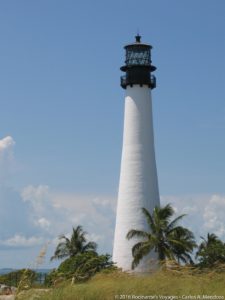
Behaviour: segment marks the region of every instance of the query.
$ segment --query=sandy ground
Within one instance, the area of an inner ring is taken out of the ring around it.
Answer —
[[[0,300],[14,300],[15,298],[15,296],[13,295],[1,295],[0,298]]]

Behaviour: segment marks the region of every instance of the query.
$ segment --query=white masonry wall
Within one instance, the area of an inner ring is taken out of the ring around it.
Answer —
[[[118,199],[117,208],[116,225],[114,241],[113,260],[117,265],[125,271],[130,271],[133,258],[131,252],[132,246],[138,241],[133,239],[129,241],[126,238],[128,231],[132,229],[144,230],[148,228],[146,224],[144,215],[141,210],[142,206],[152,212],[155,206],[159,204],[159,196],[157,175],[155,158],[152,113],[152,109],[151,90],[146,86],[133,85],[133,87],[127,86],[126,91],[123,142],[122,157]],[[149,265],[145,260],[155,259],[156,254],[151,252],[151,255],[145,258],[141,264],[133,271],[140,272],[145,272],[149,271]]]

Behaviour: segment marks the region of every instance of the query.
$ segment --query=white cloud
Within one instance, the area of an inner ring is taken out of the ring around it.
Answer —
[[[26,220],[34,233],[46,240],[54,240],[61,234],[66,234],[70,235],[72,228],[82,224],[84,230],[88,232],[88,238],[98,242],[100,251],[104,251],[111,252],[114,232],[115,218],[116,199],[112,197],[102,196],[98,197],[94,196],[80,196],[75,194],[55,193],[46,185],[33,186],[29,185],[22,190],[21,195],[21,202],[28,209],[29,215]],[[225,230],[224,226],[225,214],[225,197],[221,195],[191,195],[187,196],[162,196],[161,199],[162,204],[171,203],[177,215],[182,214],[188,214],[183,219],[182,224],[190,229],[194,232],[197,239],[201,236],[205,236],[209,232],[213,232],[223,239],[225,239]],[[28,237],[32,236],[32,231]]]
[[[116,198],[111,196],[80,195],[61,193],[55,193],[46,185],[29,185],[24,187],[20,193],[12,188],[0,185],[0,203],[1,207],[0,214],[0,250],[6,247],[11,248],[28,248],[38,246],[49,240],[53,241],[50,246],[55,248],[55,243],[57,243],[59,234],[71,234],[72,228],[82,224],[84,230],[88,232],[88,239],[95,241],[99,244],[99,250],[103,252],[111,252],[114,232],[116,203]],[[13,162],[13,153],[15,142],[12,137],[8,136],[0,140],[0,179],[5,178],[11,167]]]
[[[7,177],[12,168],[14,159],[13,150],[15,143],[15,142],[11,136],[7,136],[2,139],[0,139],[0,182],[2,183]]]
[[[15,145],[15,142],[11,136],[8,136],[0,140],[0,155],[3,155],[4,152],[11,148]]]
[[[40,237],[34,237],[36,236],[28,237],[28,238],[24,236],[19,234],[15,234],[14,236],[2,241],[0,241],[0,244],[4,246],[13,247],[31,247],[43,244],[43,239]]]
[[[222,207],[223,208],[225,208],[225,196],[217,195],[212,195],[211,200],[210,198],[210,203],[213,204],[215,204]]]
[[[34,186],[30,185],[28,186],[23,188],[21,192],[21,197],[23,201],[27,206],[29,209],[30,215],[29,213],[31,223],[40,228],[41,228],[47,232],[51,231],[52,223],[52,219],[56,218],[58,216],[56,215],[57,209],[53,206],[52,202],[52,198],[49,187],[46,185],[42,185]]]
[[[111,252],[112,245],[111,241],[113,240],[115,220],[115,215],[116,199],[111,196],[102,196],[98,197],[94,196],[82,196],[70,194],[65,194],[54,194],[52,198],[53,206],[59,210],[64,212],[64,226],[67,225],[67,229],[71,232],[72,227],[79,225],[83,226],[84,230],[88,232],[88,238],[94,241],[98,242],[100,251],[104,251]]]
[[[204,223],[205,228],[213,232],[220,237],[225,237],[225,196],[217,195],[212,195],[205,208],[204,211],[203,215]]]
[[[44,185],[34,186],[30,185],[22,189],[21,196],[23,201],[29,208],[30,223],[32,224],[41,230],[43,236],[49,237],[51,240],[60,235],[68,232],[71,233],[72,227],[76,227],[78,225],[82,225],[84,230],[88,232],[88,238],[95,241],[98,241],[100,250],[111,252],[111,244],[108,240],[113,240],[115,217],[116,198],[104,196],[99,197],[93,196],[81,196],[73,194],[57,193],[52,192],[48,186]]]
[[[197,240],[199,240],[200,236],[206,236],[208,232],[214,233],[223,240],[225,240],[225,195],[191,195],[187,196],[162,196],[161,199],[162,204],[171,203],[173,207],[176,207],[176,214],[187,214],[183,220],[183,224],[192,230],[195,234]]]
[[[88,232],[88,239],[98,242],[100,252],[107,252],[111,253],[114,234],[116,207],[116,197],[108,196],[80,195],[55,192],[47,185],[40,185],[36,186],[30,185],[24,187],[20,193],[0,183],[0,203],[1,207],[0,214],[0,250],[7,247],[12,248],[21,248],[25,249],[42,245],[47,241],[51,241],[51,252],[58,242],[58,235],[63,234],[70,236],[73,226],[82,225],[84,230]],[[197,240],[202,236],[206,236],[207,232],[212,232],[218,235],[221,239],[225,240],[225,195],[194,195],[176,196],[168,195],[160,197],[162,204],[171,203],[175,210],[176,214],[188,214],[183,220],[183,225],[191,229],[195,234]],[[12,137],[8,136],[0,140],[0,180],[5,178],[11,167],[13,162],[13,151],[15,143]]]
[[[36,187],[31,185],[29,185],[23,189],[21,194],[24,201],[29,201],[33,202],[37,201],[41,201],[49,195],[49,187],[46,185],[40,185]]]
[[[99,197],[101,196],[97,197],[96,197],[92,199],[93,204],[95,204],[99,206],[108,207],[114,211],[116,211],[116,199],[115,197],[103,196]]]
[[[45,218],[41,218],[37,220],[37,225],[44,229],[48,229],[49,228],[51,223],[50,222],[50,221]]]

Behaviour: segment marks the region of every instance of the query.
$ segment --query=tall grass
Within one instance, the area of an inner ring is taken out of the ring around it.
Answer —
[[[30,289],[33,284],[34,278],[32,278],[32,274],[28,268],[26,269],[24,269],[24,270],[21,277],[19,282],[17,288],[15,295],[15,300],[19,299],[19,295],[21,291],[25,290]],[[48,244],[47,242],[41,249],[34,263],[30,268],[31,269],[37,269],[44,261],[46,255]]]
[[[198,273],[191,270],[182,270],[182,272],[173,269],[168,271],[162,270],[147,276],[138,276],[130,275],[120,272],[116,272],[109,274],[99,274],[89,281],[85,283],[72,285],[70,281],[65,282],[59,286],[52,289],[47,292],[38,295],[37,299],[34,294],[38,292],[34,290],[29,291],[29,294],[21,296],[17,299],[24,300],[30,299],[31,294],[33,299],[48,300],[100,300],[123,299],[139,299],[134,296],[155,296],[154,300],[160,300],[160,296],[182,296],[186,296],[190,295],[195,296],[199,295],[201,297],[204,295],[215,296],[225,296],[225,273],[211,272]]]

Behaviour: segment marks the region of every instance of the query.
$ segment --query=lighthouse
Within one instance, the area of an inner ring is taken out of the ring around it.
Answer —
[[[152,101],[151,92],[156,86],[156,78],[152,74],[157,68],[151,64],[151,52],[152,46],[141,42],[141,36],[138,34],[135,38],[135,42],[124,47],[126,52],[125,65],[120,68],[125,74],[121,79],[121,86],[125,91],[125,103],[124,124],[122,154],[117,209],[113,253],[113,261],[124,271],[131,271],[131,265],[133,260],[132,253],[132,247],[140,240],[136,239],[127,240],[126,236],[130,229],[145,230],[149,229],[142,211],[143,206],[152,213],[155,206],[159,206],[159,192],[155,156],[152,111]],[[156,264],[156,253],[151,252],[148,256],[144,257],[134,272],[144,273],[149,271],[150,267]]]

